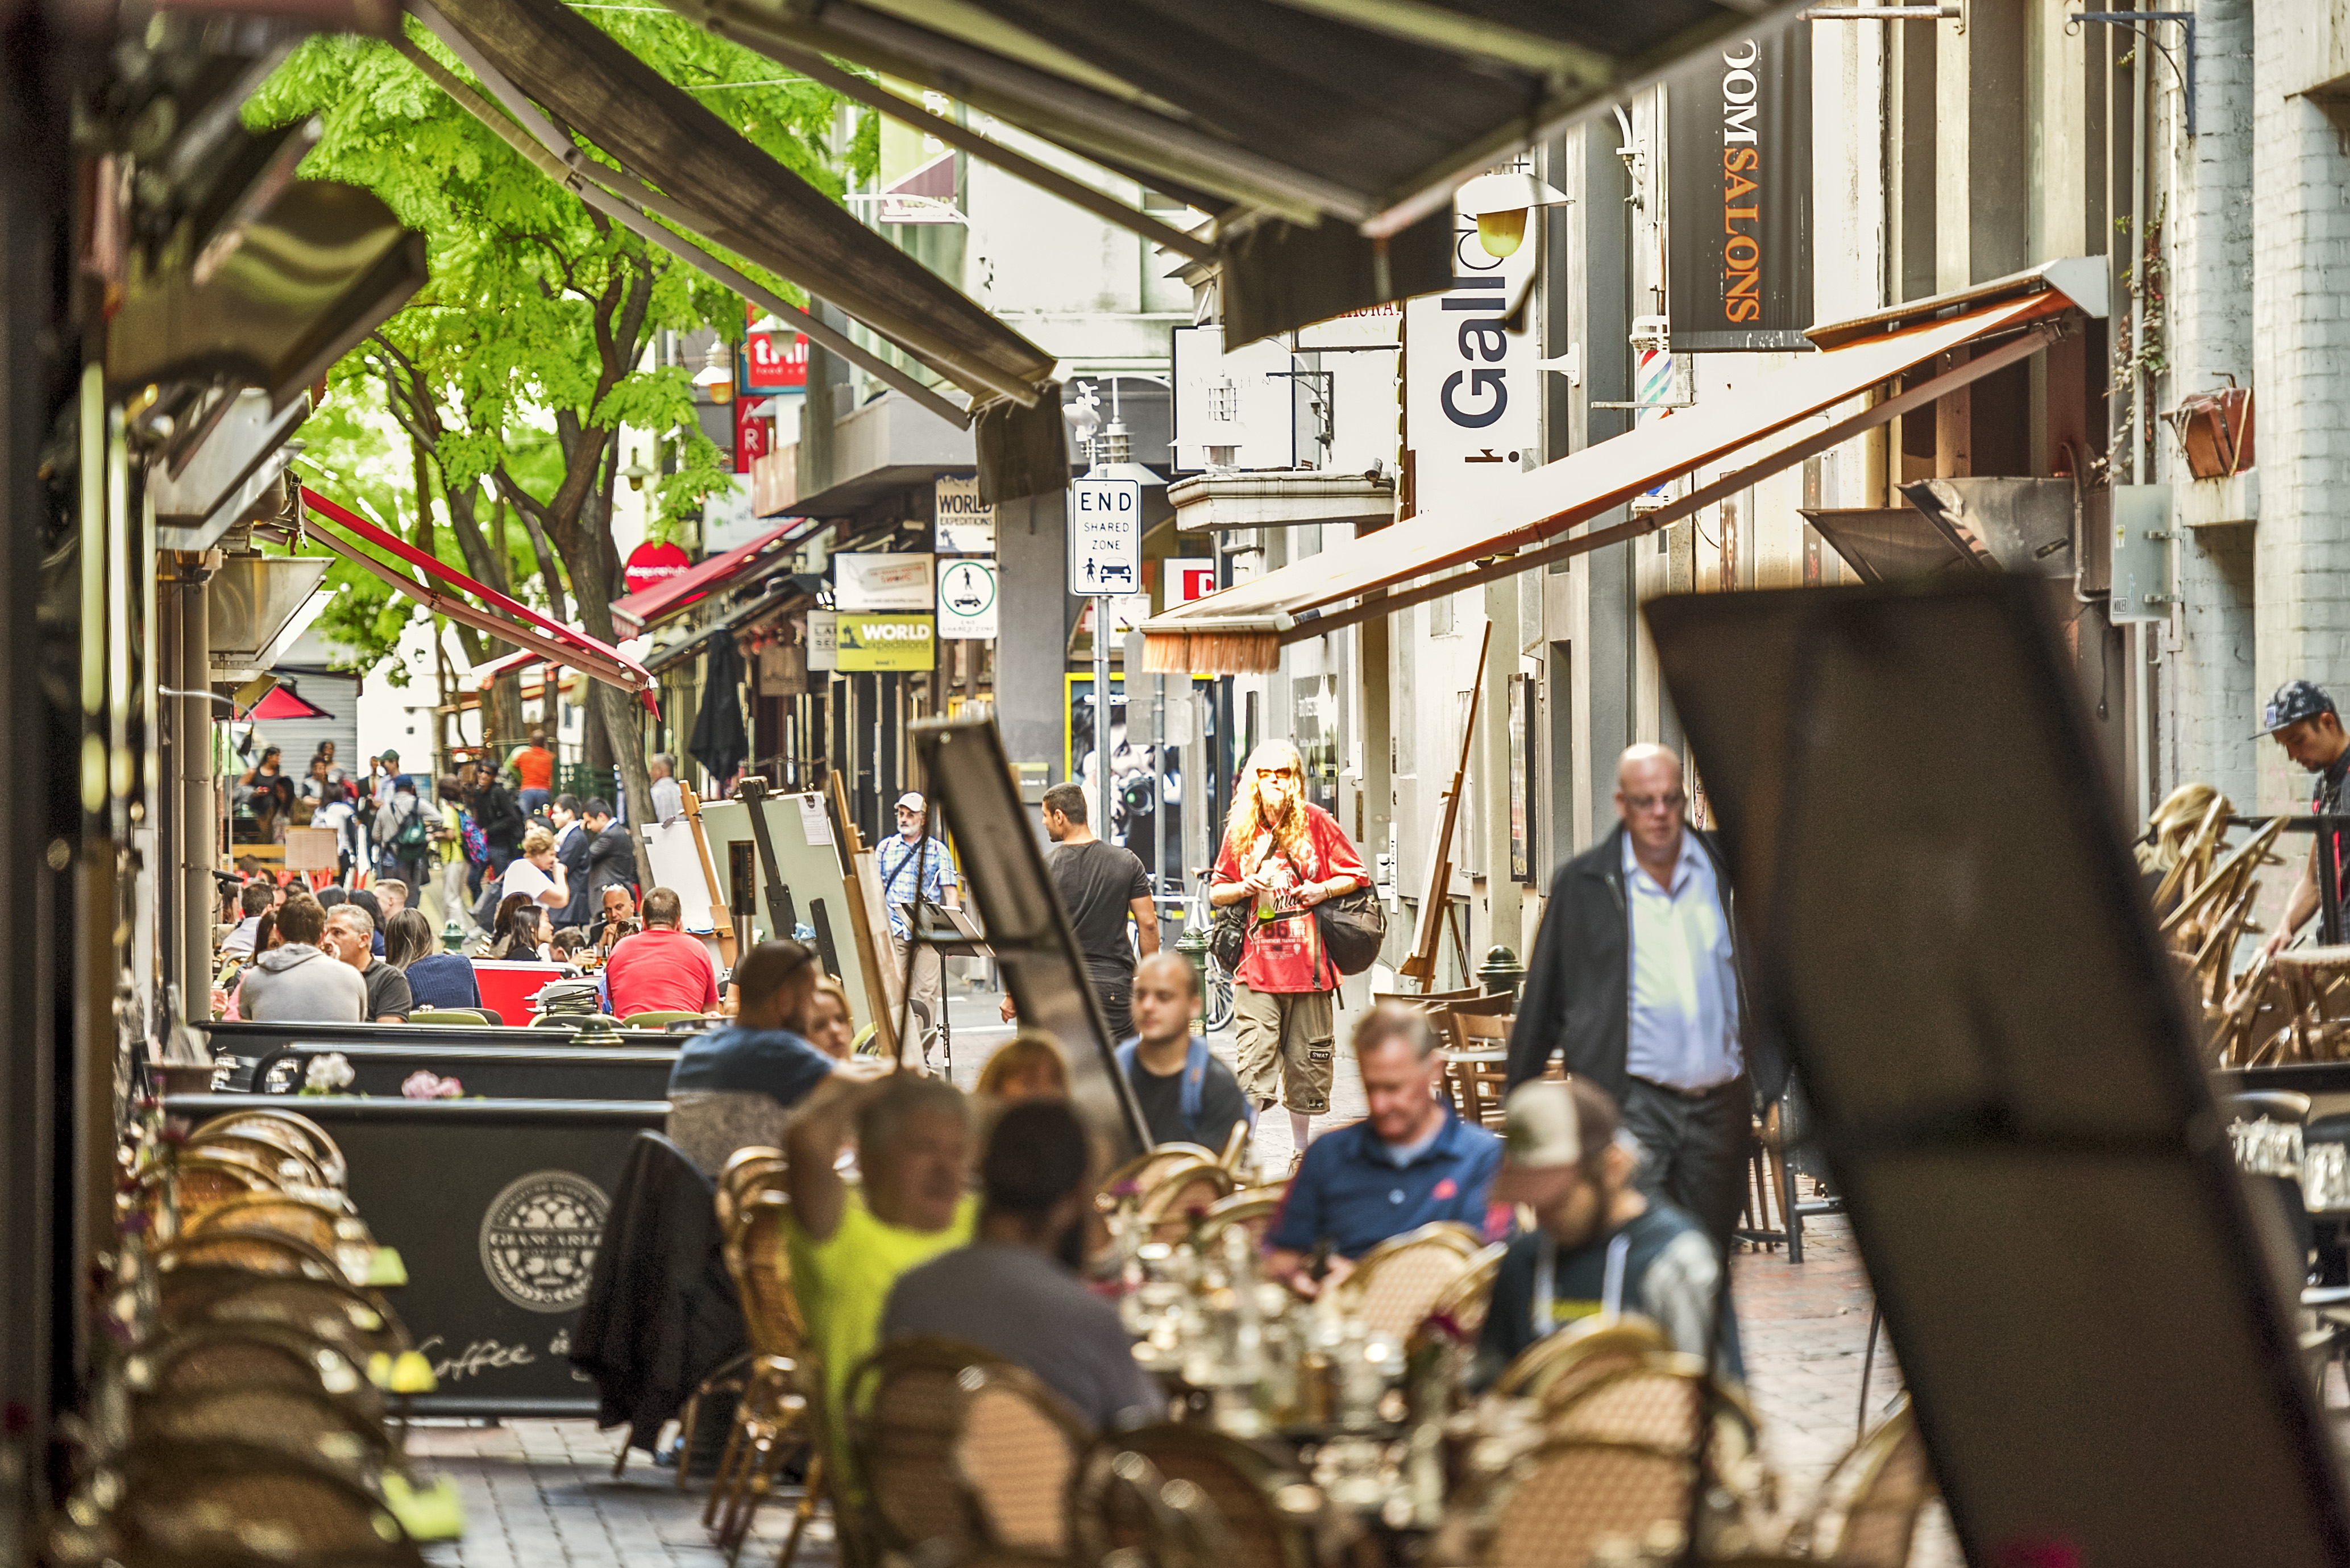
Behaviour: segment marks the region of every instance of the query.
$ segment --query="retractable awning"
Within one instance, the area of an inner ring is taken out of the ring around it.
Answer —
[[[532,654],[574,669],[637,694],[650,712],[659,713],[652,680],[642,666],[598,639],[567,627],[463,574],[305,486],[300,493],[303,506],[329,527],[312,524],[305,535],[351,561],[426,607],[510,642]],[[424,582],[411,576],[358,547],[359,542],[385,551],[425,574]],[[478,605],[432,586],[435,581],[480,601]]]
[[[790,64],[816,53],[933,89],[1220,216],[1219,246],[1243,305],[1254,334],[1364,305],[1442,286],[1450,236],[1440,221],[1430,251],[1440,270],[1434,284],[1402,284],[1385,244],[1447,214],[1454,186],[1707,47],[1791,20],[1801,0],[696,0],[668,2],[712,30]]]
[[[766,565],[780,566],[786,563],[776,548],[809,528],[809,519],[791,518],[782,525],[733,550],[700,561],[650,588],[611,602],[613,616],[639,632],[682,611],[688,605],[704,596],[727,588],[745,575]],[[773,553],[778,556],[773,563],[764,559]]]
[[[1817,328],[1811,336],[1835,345],[1739,389],[1498,483],[1473,508],[1437,501],[1409,519],[1159,616],[1145,624],[1147,669],[1161,672],[1241,672],[1275,669],[1280,646],[1655,530],[2023,358],[2055,341],[2074,316],[2105,314],[2102,259],[2058,263],[1949,297],[1913,303],[1859,321]],[[1706,465],[1721,465],[1721,474],[1665,505],[1605,528],[1570,533],[1662,483]],[[1969,355],[1933,378],[1841,418],[1814,420],[1874,388],[1959,349]]]
[[[568,127],[611,156],[635,179],[618,181],[634,199],[749,261],[775,271],[874,329],[978,398],[1003,397],[1032,405],[1055,370],[1054,356],[1032,343],[746,139],[602,30],[556,0],[433,0],[438,11],[484,63]],[[614,172],[566,148],[578,175],[609,183]]]

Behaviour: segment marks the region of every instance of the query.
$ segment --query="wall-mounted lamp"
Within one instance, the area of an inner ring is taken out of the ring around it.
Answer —
[[[1462,185],[1456,199],[1461,213],[1477,220],[1480,245],[1490,255],[1503,259],[1514,254],[1524,242],[1529,213],[1534,208],[1566,202],[1572,199],[1528,171],[1485,174]]]

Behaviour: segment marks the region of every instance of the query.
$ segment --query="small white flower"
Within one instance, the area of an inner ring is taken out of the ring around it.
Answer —
[[[308,1062],[306,1072],[306,1088],[315,1094],[332,1094],[348,1086],[355,1080],[355,1072],[346,1057],[339,1053],[325,1053],[312,1057]]]

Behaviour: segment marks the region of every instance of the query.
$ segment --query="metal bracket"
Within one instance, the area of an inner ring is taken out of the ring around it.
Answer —
[[[2182,71],[2178,61],[2148,29],[2146,39],[2162,54],[2180,83],[2184,102],[2184,131],[2191,141],[2197,135],[2195,73],[2196,57],[2196,17],[2192,11],[2075,12],[2067,17],[2068,33],[2082,22],[2131,26],[2134,30],[2139,24],[2168,21],[2178,24],[2182,28],[2185,67]]]

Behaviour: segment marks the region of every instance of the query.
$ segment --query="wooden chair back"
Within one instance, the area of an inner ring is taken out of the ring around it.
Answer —
[[[1463,1226],[1440,1221],[1385,1241],[1366,1253],[1340,1287],[1343,1300],[1360,1314],[1368,1331],[1405,1339],[1420,1324],[1439,1299],[1468,1272],[1482,1248],[1482,1240]]]
[[[1471,1124],[1493,1128],[1502,1125],[1508,1085],[1507,1049],[1515,1015],[1508,1013],[1468,1013],[1449,1018],[1450,1043],[1445,1052],[1446,1089],[1460,1117]],[[1503,1054],[1498,1058],[1484,1060],[1496,1052]]]

